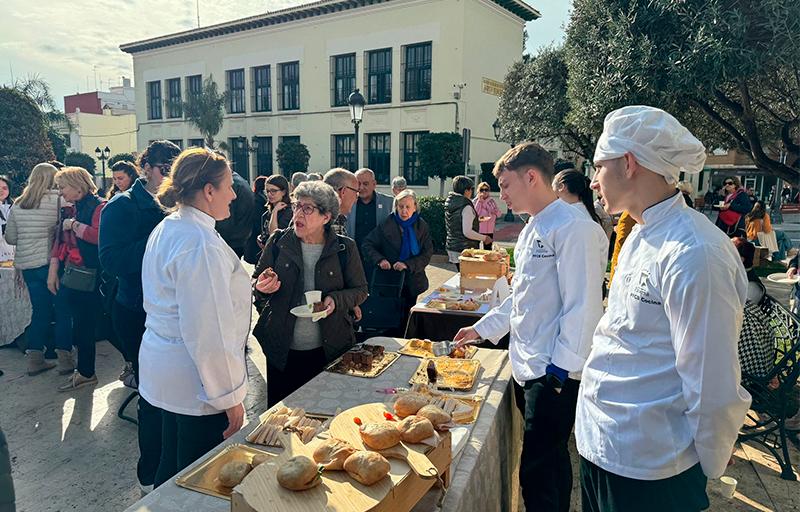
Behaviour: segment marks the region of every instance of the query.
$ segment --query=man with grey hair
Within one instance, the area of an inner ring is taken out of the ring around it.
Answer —
[[[752,398],[742,387],[737,347],[747,289],[747,277],[734,244],[702,214],[688,207],[675,185],[682,173],[701,173],[707,155],[704,146],[670,114],[650,106],[628,106],[607,114],[594,156],[595,173],[592,188],[602,194],[609,214],[628,212],[637,223],[626,240],[610,291],[607,310],[595,330],[583,372],[576,414],[575,435],[581,462],[582,510],[596,512],[642,510],[693,512],[709,507],[706,491],[707,478],[718,478],[724,473]]]
[[[303,172],[296,172],[292,174],[290,182],[291,188],[292,192],[299,184],[303,182],[308,181],[308,175]]]
[[[323,181],[332,187],[336,192],[339,199],[339,214],[331,224],[332,229],[338,234],[344,236],[348,236],[347,223],[347,217],[350,213],[354,204],[358,197],[358,182],[356,176],[348,170],[343,168],[333,168],[324,175]]]
[[[358,199],[354,205],[352,211],[347,217],[347,232],[355,239],[357,246],[361,249],[363,241],[366,237],[376,226],[381,225],[392,212],[393,204],[393,197],[375,191],[377,184],[373,170],[362,168],[355,173],[358,183]]]
[[[395,197],[401,192],[407,189],[407,182],[405,178],[401,176],[396,176],[391,183],[391,187],[392,193]]]

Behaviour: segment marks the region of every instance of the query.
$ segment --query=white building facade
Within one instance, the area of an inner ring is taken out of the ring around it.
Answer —
[[[493,131],[503,79],[510,65],[522,56],[524,22],[540,17],[537,11],[519,0],[327,0],[214,26],[123,45],[120,49],[133,55],[138,125],[139,151],[154,139],[169,139],[184,147],[203,143],[197,129],[184,119],[179,105],[211,75],[221,90],[230,91],[223,127],[215,140],[227,142],[235,171],[248,178],[280,172],[274,153],[281,140],[298,140],[307,146],[311,156],[308,170],[323,173],[331,167],[372,168],[384,190],[394,176],[404,176],[420,194],[439,193],[439,181],[422,178],[417,169],[416,144],[422,133],[471,130],[470,168],[479,172],[481,162],[495,161],[509,146],[495,141]],[[358,156],[347,100],[354,88],[360,88],[367,102],[360,127]]]

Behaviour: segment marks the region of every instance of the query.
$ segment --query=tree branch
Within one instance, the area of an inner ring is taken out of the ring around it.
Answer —
[[[702,110],[705,114],[722,127],[725,131],[729,133],[736,142],[740,149],[746,152],[750,153],[750,146],[746,137],[732,124],[722,117],[719,113],[715,111],[713,107],[705,101],[697,98],[688,100]]]

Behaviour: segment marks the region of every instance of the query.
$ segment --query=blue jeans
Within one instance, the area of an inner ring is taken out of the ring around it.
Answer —
[[[48,264],[37,268],[22,270],[23,277],[28,289],[32,306],[32,315],[31,322],[25,332],[29,350],[43,350],[45,346],[70,351],[72,347],[72,317],[66,293],[61,290],[55,297],[47,288]],[[55,329],[52,328],[55,320]]]
[[[776,238],[778,246],[778,251],[774,255],[774,259],[781,260],[785,259],[788,252],[793,246],[791,240],[787,237],[783,231],[775,230]]]

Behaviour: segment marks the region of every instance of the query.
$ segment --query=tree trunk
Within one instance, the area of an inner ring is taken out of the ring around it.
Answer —
[[[440,197],[444,197],[444,187],[446,178],[440,178]]]

